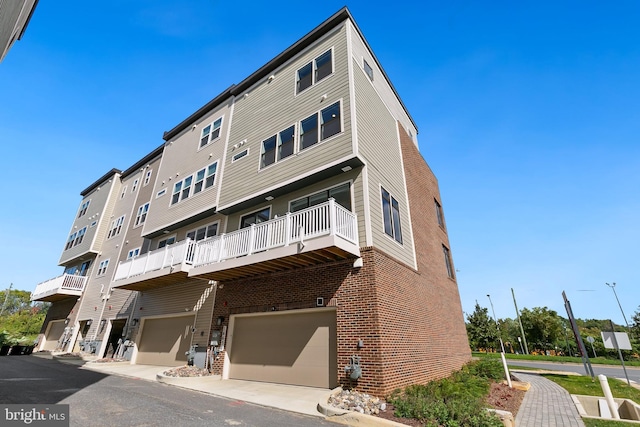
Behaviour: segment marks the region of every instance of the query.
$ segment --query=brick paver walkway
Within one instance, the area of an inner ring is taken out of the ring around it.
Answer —
[[[515,423],[517,427],[585,427],[585,426],[568,392],[557,384],[537,374],[526,374],[519,371],[516,375],[520,380],[531,383],[531,387],[526,393],[523,401],[516,417]]]

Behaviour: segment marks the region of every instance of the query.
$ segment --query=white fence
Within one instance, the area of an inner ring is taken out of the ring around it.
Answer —
[[[164,268],[183,264],[190,265],[193,260],[196,247],[195,242],[187,238],[186,240],[172,244],[160,249],[155,250],[129,260],[123,261],[118,265],[114,279],[116,281],[139,275]]]
[[[57,293],[73,295],[81,295],[87,280],[87,276],[81,276],[66,274],[65,274],[41,283],[37,285],[35,289],[32,293],[31,299],[35,300],[44,296],[52,295]]]
[[[198,242],[193,265],[197,266],[219,262],[228,259],[244,256],[278,247],[282,247],[327,235],[336,235],[352,243],[357,244],[357,223],[355,215],[330,199],[329,201],[294,213],[287,213],[285,216],[261,223],[230,233],[214,237]]]

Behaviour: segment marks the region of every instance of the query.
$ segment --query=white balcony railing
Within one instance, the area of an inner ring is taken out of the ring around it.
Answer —
[[[225,260],[249,255],[278,247],[282,247],[327,235],[335,235],[357,245],[357,222],[354,214],[332,200],[294,213],[290,213],[263,223],[255,224],[250,227],[197,242],[193,267],[220,262]]]
[[[86,276],[71,275],[65,273],[65,274],[41,283],[37,285],[31,296],[31,300],[34,301],[39,299],[57,294],[75,296],[80,296],[84,289],[87,280]]]
[[[123,261],[118,265],[114,279],[116,281],[126,279],[153,271],[160,270],[167,267],[191,265],[194,257],[196,246],[194,241],[187,239],[186,240],[172,244],[160,249],[155,250],[129,260]]]

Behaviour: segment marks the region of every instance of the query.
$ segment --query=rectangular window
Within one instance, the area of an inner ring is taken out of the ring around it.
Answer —
[[[187,233],[187,238],[197,241],[212,237],[217,235],[218,223],[216,223],[207,225]]]
[[[84,235],[85,235],[87,229],[86,225],[85,227],[78,231],[78,234],[74,241],[73,246],[76,246],[82,243]]]
[[[203,128],[200,140],[200,149],[213,141],[219,137],[221,128],[222,116],[212,123]]]
[[[341,132],[340,104],[340,101],[320,111],[322,123],[321,128],[321,140],[324,140],[332,136]]]
[[[453,279],[454,277],[454,272],[452,264],[452,262],[449,249],[446,246],[442,245],[445,263],[447,271],[448,277]]]
[[[97,221],[93,221],[90,225],[91,228],[95,227],[97,225]]]
[[[334,198],[336,202],[351,212],[351,200],[350,183],[346,183],[311,195],[300,199],[295,200],[290,203],[290,212],[295,212],[327,201],[331,198]]]
[[[123,215],[112,222],[110,227],[109,230],[108,237],[106,238],[111,238],[119,234],[122,228],[122,226],[124,222],[125,216]]]
[[[246,149],[236,154],[232,157],[232,162],[234,162],[248,155],[248,149]]]
[[[87,210],[91,200],[87,200],[82,204],[78,214],[78,218],[86,214]]]
[[[140,248],[139,247],[128,251],[127,257],[127,261],[128,260],[132,259],[138,256],[140,252]]]
[[[157,198],[158,198],[164,195],[165,193],[166,195],[166,189],[167,188],[163,189],[157,192],[156,197]]]
[[[299,93],[333,73],[332,49],[330,49],[317,57],[312,61],[304,65],[304,66],[297,70],[296,75],[296,93]]]
[[[437,200],[434,199],[436,213],[438,225],[442,227],[444,227],[444,222],[442,208],[440,204]]]
[[[318,124],[317,113],[300,122],[300,149],[302,150],[311,146],[318,142]]]
[[[374,79],[373,71],[372,67],[368,64],[366,60],[363,59],[363,67],[365,72],[371,81],[375,80]]]
[[[173,236],[159,241],[158,245],[158,249],[163,248],[172,244],[175,243],[176,239],[175,236]]]
[[[97,270],[96,276],[101,276],[105,274],[107,270],[109,262],[109,259],[100,262],[99,267]]]
[[[263,141],[262,142],[262,151],[261,168],[263,168],[274,163],[275,163],[276,153],[276,143],[277,135],[275,135]]]
[[[147,203],[141,206],[140,206],[137,212],[135,221],[134,226],[142,225],[145,222],[149,208],[150,203]]]
[[[196,178],[194,186],[194,194],[196,194],[202,191],[204,182],[205,174],[205,169],[203,168],[196,173]]]
[[[249,227],[253,224],[256,224],[268,221],[270,218],[270,206],[259,211],[254,212],[250,214],[243,216],[240,221],[240,228],[244,228]]]
[[[402,243],[402,239],[399,208],[399,205],[396,199],[391,196],[384,188],[381,188],[382,205],[383,213],[384,229],[385,233],[394,238],[398,243]]]
[[[295,126],[292,126],[278,133],[278,160],[281,160],[292,155],[294,152],[294,144]]]
[[[74,243],[76,236],[77,238],[77,232],[73,232],[69,237],[67,242],[65,246],[65,250],[70,249],[73,245],[73,241]]]
[[[191,186],[193,178],[193,176],[188,176],[190,177],[185,178],[183,182],[182,193],[181,200],[185,200],[186,199],[190,196]]]
[[[182,185],[182,181],[179,181],[174,184],[173,194],[172,196],[171,205],[175,204],[180,200],[180,196]]]
[[[147,172],[146,172],[143,184],[143,186],[145,186],[149,184],[152,174],[152,170],[147,170]]]
[[[131,192],[134,193],[137,189],[139,181],[139,179],[135,179],[132,185],[132,187]]]
[[[205,188],[208,188],[214,185],[215,181],[215,176],[217,168],[217,163],[208,166],[207,169],[207,173],[205,183]]]
[[[122,190],[120,197],[122,200],[125,197],[127,189],[127,186],[125,185]]]

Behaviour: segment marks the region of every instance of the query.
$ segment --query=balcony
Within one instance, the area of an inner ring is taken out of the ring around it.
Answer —
[[[144,290],[174,284],[181,280],[186,280],[188,271],[191,267],[196,247],[195,241],[187,239],[147,253],[129,260],[120,262],[116,270],[113,284],[114,288],[133,290]]]
[[[65,274],[41,283],[37,285],[35,290],[31,293],[31,301],[45,301],[52,302],[75,296],[79,298],[82,294],[87,280],[86,276],[71,275],[65,273]]]
[[[229,280],[340,260],[359,257],[357,217],[330,198],[328,202],[258,224],[233,232],[198,242],[192,268],[189,272],[188,276],[212,280]]]

